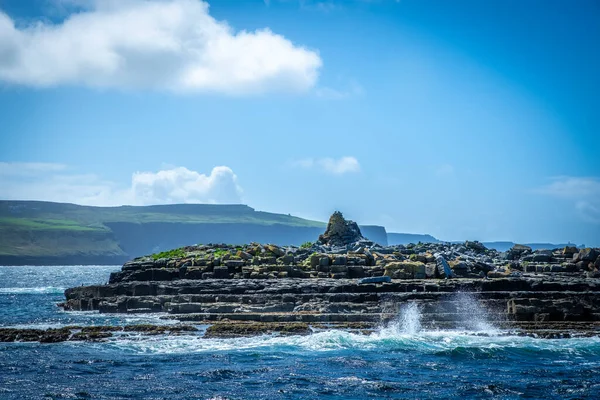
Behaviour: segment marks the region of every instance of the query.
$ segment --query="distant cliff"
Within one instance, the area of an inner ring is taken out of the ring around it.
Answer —
[[[398,245],[400,244],[405,245],[411,243],[417,244],[418,242],[425,243],[437,243],[441,241],[432,236],[427,234],[420,234],[398,233],[388,233],[387,236],[389,245]]]
[[[212,205],[196,204],[151,206],[93,207],[70,204],[32,201],[0,201],[0,265],[14,265],[31,264],[46,265],[69,264],[120,264],[131,258],[150,253],[158,252],[182,246],[203,243],[217,243],[240,244],[252,242],[271,243],[281,245],[299,245],[305,242],[316,240],[325,229],[325,223],[303,219],[289,215],[261,212],[245,205]],[[360,226],[364,236],[382,245],[387,245],[387,234],[383,226]]]
[[[93,207],[72,204],[32,201],[0,201],[0,265],[65,265],[120,264],[134,257],[188,245],[207,243],[243,244],[251,242],[270,243],[280,245],[300,245],[305,242],[314,242],[327,226],[324,222],[307,220],[289,215],[257,211],[247,205],[222,205],[190,204],[149,206]],[[428,234],[387,233],[383,226],[361,225],[360,229],[363,236],[383,246],[414,243],[440,243],[438,239]],[[513,242],[485,242],[486,247],[504,251],[513,246]],[[565,246],[545,243],[527,244],[534,249],[544,248],[549,249]]]

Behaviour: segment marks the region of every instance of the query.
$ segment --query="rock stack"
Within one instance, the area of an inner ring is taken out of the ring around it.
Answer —
[[[362,235],[357,223],[350,220],[346,220],[341,212],[335,211],[330,218],[325,233],[319,236],[317,243],[323,245],[339,247],[345,247],[354,243],[365,239]]]

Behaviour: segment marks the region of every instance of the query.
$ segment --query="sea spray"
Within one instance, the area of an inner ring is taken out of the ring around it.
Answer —
[[[500,330],[496,328],[492,322],[492,316],[488,310],[473,293],[465,292],[460,292],[441,298],[437,301],[428,303],[422,303],[415,301],[406,302],[398,301],[394,303],[386,302],[383,313],[396,315],[378,331],[382,334],[387,335],[413,336],[441,330],[450,330],[459,331],[463,334],[473,334],[490,336],[501,334]]]
[[[490,316],[488,310],[485,309],[477,298],[472,293],[464,292],[455,293],[453,300],[457,302],[458,319],[457,323],[461,324],[463,328],[467,330],[490,335],[496,335],[500,333],[498,329],[490,322]]]
[[[401,308],[400,317],[399,319],[401,331],[409,335],[413,335],[417,333],[421,330],[421,313],[416,302],[410,302]]]
[[[408,335],[413,336],[421,331],[421,322],[422,314],[417,303],[412,301],[401,305],[397,316],[384,327],[379,330],[379,333],[385,336],[402,335]]]

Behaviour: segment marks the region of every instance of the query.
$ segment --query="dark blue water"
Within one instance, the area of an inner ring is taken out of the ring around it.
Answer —
[[[437,331],[420,331],[415,310],[409,311],[397,324],[369,335],[361,335],[335,330],[319,332],[309,336],[266,336],[238,339],[203,339],[198,335],[141,337],[137,335],[118,337],[102,343],[74,343],[44,344],[20,343],[0,344],[0,399],[263,399],[466,398],[517,398],[600,399],[600,338],[547,340],[502,335],[486,324],[480,324],[492,337],[479,336],[476,332]],[[84,284],[104,283],[114,267],[0,267],[0,326],[57,327],[67,325],[123,324],[145,322],[166,323],[156,317],[103,315],[96,313],[64,313],[55,304],[63,300],[63,288]]]

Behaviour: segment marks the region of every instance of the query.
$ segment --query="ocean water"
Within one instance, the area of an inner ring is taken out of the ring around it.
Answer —
[[[0,343],[0,399],[359,399],[376,398],[439,399],[453,398],[544,399],[600,399],[600,338],[545,339],[511,336],[496,329],[482,315],[470,331],[426,331],[421,328],[419,309],[413,304],[403,305],[395,322],[368,335],[356,334],[338,330],[319,331],[307,336],[283,336],[271,335],[234,339],[203,339],[200,334],[141,337],[137,335],[122,335],[106,342],[42,344],[34,343]],[[110,272],[118,270],[119,266],[66,266],[62,267],[0,267],[0,326],[45,328],[69,325],[128,324],[146,322],[161,324],[170,323],[155,316],[104,315],[90,312],[68,313],[61,311],[55,304],[63,300],[63,289],[72,286],[105,283]]]

